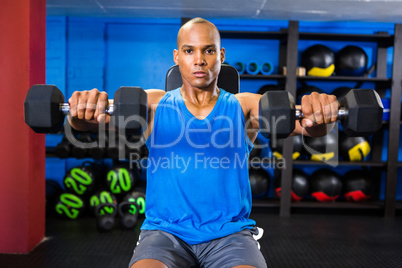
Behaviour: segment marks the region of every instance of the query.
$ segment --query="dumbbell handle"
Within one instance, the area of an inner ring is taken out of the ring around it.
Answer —
[[[60,111],[64,112],[63,113],[63,114],[68,115],[70,111],[70,107],[68,103],[61,103],[60,106]],[[110,104],[106,110],[104,111],[108,114],[112,115],[114,111],[114,105],[112,104]]]
[[[340,109],[339,107],[338,114],[337,118],[338,120],[343,118],[347,116],[347,111],[344,107],[341,107]],[[295,112],[296,119],[301,119],[305,118],[303,113],[300,109],[296,109]]]

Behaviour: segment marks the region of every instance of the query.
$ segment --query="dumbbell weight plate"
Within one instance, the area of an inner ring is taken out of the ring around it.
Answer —
[[[349,136],[366,136],[372,134],[380,129],[382,122],[383,106],[378,93],[371,89],[353,89],[347,93],[340,103],[340,107],[337,120],[341,120],[344,132]],[[282,91],[269,91],[262,96],[259,103],[259,121],[261,134],[268,138],[284,138],[291,134],[295,126],[295,119],[302,119],[304,116],[301,110],[295,109],[293,96],[290,93]]]
[[[145,129],[148,121],[147,92],[138,87],[121,87],[115,92],[114,99],[114,103],[115,109],[113,115],[113,120],[118,129],[127,131],[124,133],[131,135],[140,136]]]
[[[344,132],[349,136],[367,136],[379,130],[382,125],[383,107],[380,97],[373,89],[355,89],[350,91],[344,96],[340,102],[341,106],[346,108],[347,116],[344,116],[341,120]]]
[[[60,103],[64,103],[65,99],[61,91],[56,86],[50,85],[33,85],[28,91],[24,103],[24,109],[25,121],[28,126],[37,133],[57,133],[62,129],[65,117],[62,111],[60,111]]]
[[[57,133],[62,129],[65,117],[69,110],[68,104],[64,103],[65,99],[61,91],[55,85],[33,85],[28,91],[24,103],[24,112],[26,124],[32,128],[37,133]],[[110,108],[109,114],[113,113],[113,121],[120,130],[125,130],[127,134],[140,136],[146,127],[148,120],[147,95],[144,90],[138,87],[120,87],[115,93],[114,98],[114,106]]]
[[[294,130],[295,126],[295,110],[294,108],[295,104],[293,96],[289,92],[285,91],[268,91],[261,97],[259,105],[259,116],[260,132],[264,137],[269,139],[273,137],[280,139],[285,138]]]

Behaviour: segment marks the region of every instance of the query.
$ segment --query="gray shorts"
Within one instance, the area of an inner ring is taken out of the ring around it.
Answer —
[[[250,265],[259,268],[263,268],[267,267],[265,260],[259,248],[259,244],[255,237],[261,237],[262,233],[256,227],[250,230],[246,229],[222,238],[216,239],[206,243],[190,245],[172,234],[158,230],[153,231],[145,230],[141,230],[140,237],[129,265],[130,268],[136,262],[143,259],[152,259],[159,260],[170,268],[219,268],[230,268],[239,265]]]

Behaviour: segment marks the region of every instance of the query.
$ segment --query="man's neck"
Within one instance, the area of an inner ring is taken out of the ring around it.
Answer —
[[[184,100],[188,101],[197,106],[205,106],[211,103],[212,102],[216,102],[219,96],[220,90],[215,83],[209,87],[200,89],[200,88],[185,86],[187,85],[183,85],[181,89],[181,94]]]

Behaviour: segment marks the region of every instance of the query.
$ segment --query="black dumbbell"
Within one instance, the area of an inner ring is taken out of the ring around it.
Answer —
[[[340,101],[340,108],[338,112],[338,118],[341,122],[345,133],[349,136],[367,136],[379,130],[382,124],[383,105],[379,96],[373,89],[351,89]],[[295,120],[304,118],[301,110],[295,109],[295,104],[293,96],[288,91],[268,91],[262,95],[259,104],[259,116],[260,130],[263,136],[267,138],[274,136],[277,138],[284,138],[290,135],[295,128]]]
[[[28,91],[24,103],[24,112],[26,124],[37,133],[56,133],[60,131],[63,126],[65,115],[69,113],[69,103],[64,103],[65,99],[61,91],[55,85],[34,85]],[[147,97],[146,91],[139,87],[121,87],[115,92],[113,105],[109,106],[106,112],[112,115],[114,124],[120,129],[124,129],[126,133],[140,136],[143,132],[144,126],[147,122],[148,118]]]
[[[99,135],[95,133],[91,133],[91,141],[95,141],[97,145],[94,147],[88,148],[87,152],[89,157],[93,158],[94,159],[101,159],[105,156],[106,152],[106,143],[107,139],[106,134],[102,137]],[[100,140],[103,139],[105,140]]]
[[[70,156],[71,152],[71,144],[68,140],[66,136],[64,135],[61,142],[57,144],[55,151],[56,156],[60,158],[67,158]]]
[[[71,155],[76,158],[79,159],[87,157],[87,155],[88,149],[84,146],[77,146],[73,144],[71,150]],[[92,139],[89,132],[79,132],[74,135],[74,138],[81,143],[84,143],[88,144],[94,141]]]
[[[120,203],[118,207],[118,211],[120,218],[120,222],[121,226],[125,229],[130,229],[136,226],[137,225],[140,207],[139,206],[135,201],[131,200],[132,201],[125,201]]]
[[[105,203],[99,205],[95,207],[96,223],[97,227],[99,231],[109,231],[114,227],[115,223],[115,219],[117,212],[117,205],[113,203]],[[113,212],[109,213],[106,213],[105,214],[104,209],[109,209]]]
[[[80,159],[81,158],[90,157],[94,159],[101,159],[104,157],[106,150],[105,146],[101,147],[101,143],[105,144],[105,141],[99,141],[97,134],[92,132],[88,132],[72,131],[68,136],[70,140],[68,140],[69,144],[69,155],[76,158]],[[58,152],[56,146],[56,154]],[[62,142],[61,146],[65,145]],[[65,147],[61,147],[62,150]]]
[[[126,159],[131,159],[133,154],[140,156],[143,154],[142,147],[143,143],[141,143],[138,136],[126,135],[120,135],[116,134],[114,140],[109,137],[108,141],[107,148],[105,148],[105,157],[111,158],[115,160]]]

